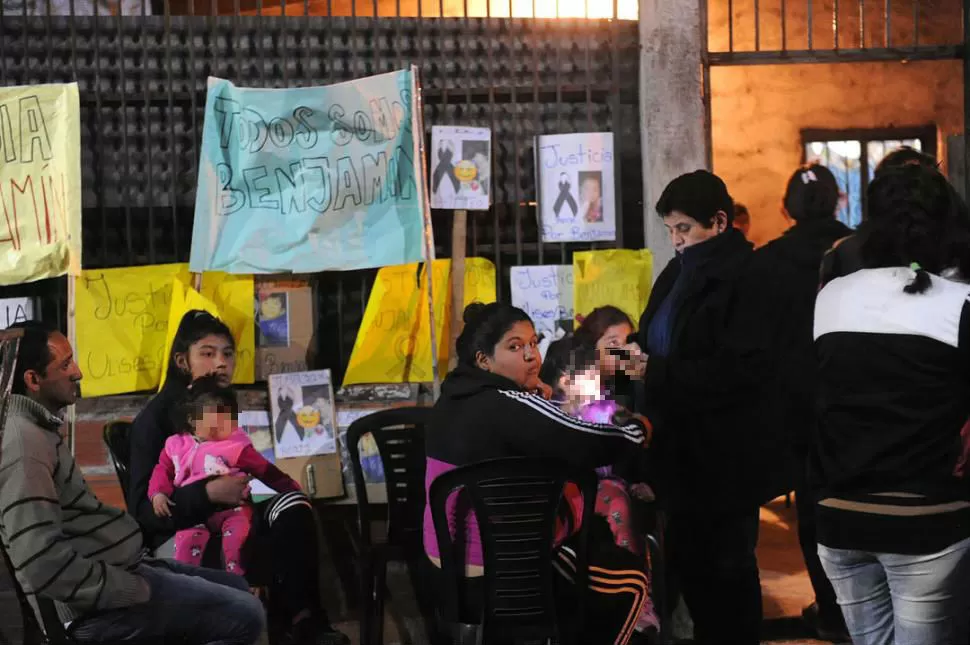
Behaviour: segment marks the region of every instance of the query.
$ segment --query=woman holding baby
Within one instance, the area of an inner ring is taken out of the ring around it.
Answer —
[[[170,353],[165,385],[133,421],[130,443],[130,484],[126,502],[129,511],[141,525],[146,543],[161,556],[180,540],[201,539],[217,518],[223,528],[224,552],[241,554],[237,573],[269,561],[273,582],[270,596],[277,600],[270,613],[271,632],[277,624],[281,635],[273,642],[289,645],[350,645],[347,637],[332,627],[321,603],[317,572],[318,552],[315,522],[309,501],[297,484],[260,458],[245,438],[238,435],[230,386],[235,365],[235,340],[226,324],[205,311],[188,311],[180,322]],[[232,465],[224,475],[175,477],[172,456],[192,454],[209,450]],[[255,505],[249,498],[249,480],[252,474],[276,480],[279,494]],[[225,521],[240,523],[248,536],[243,545],[236,535],[226,535]]]
[[[624,410],[614,410],[595,422],[583,418],[584,392],[599,388],[596,369],[571,369],[558,385],[570,394],[571,406],[549,400],[553,389],[539,378],[542,364],[535,327],[525,311],[499,302],[486,305],[475,303],[464,311],[464,328],[457,341],[458,367],[446,377],[426,432],[427,465],[426,486],[445,471],[485,460],[518,456],[551,457],[577,467],[594,469],[613,465],[632,452],[642,451],[650,425]],[[645,637],[635,629],[650,592],[643,558],[617,544],[605,517],[598,516],[589,528],[588,562],[597,569],[598,582],[591,585],[586,597],[587,633],[581,642],[627,644]],[[483,573],[482,548],[473,514],[466,518],[468,528],[466,568],[470,587],[475,587],[475,578]],[[424,547],[431,562],[439,567],[438,547],[429,508],[425,511]],[[557,571],[568,570],[572,562],[567,542],[557,553]]]

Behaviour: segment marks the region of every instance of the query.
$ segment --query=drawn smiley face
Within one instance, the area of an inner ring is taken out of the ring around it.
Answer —
[[[320,424],[321,416],[320,412],[315,408],[311,406],[304,406],[297,411],[297,422],[302,428],[307,430],[315,428]]]
[[[476,178],[478,171],[477,167],[471,160],[462,160],[455,166],[454,171],[455,176],[459,181],[466,182],[471,181]]]

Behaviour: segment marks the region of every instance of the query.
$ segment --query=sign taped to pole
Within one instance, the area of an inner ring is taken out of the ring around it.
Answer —
[[[20,284],[67,274],[79,275],[81,263],[81,196],[79,95],[77,83],[0,87],[0,285]]]
[[[192,272],[223,271],[230,273],[310,273],[328,270],[351,270],[409,263],[425,259],[423,230],[426,195],[419,155],[420,136],[414,136],[416,119],[415,72],[414,68],[329,86],[281,89],[241,88],[224,79],[209,78],[190,263]]]

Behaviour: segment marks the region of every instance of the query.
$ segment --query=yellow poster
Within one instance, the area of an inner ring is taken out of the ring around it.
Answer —
[[[178,277],[184,285],[191,281],[187,263],[110,269],[84,270],[75,282],[75,307],[78,363],[84,375],[81,385],[84,396],[89,397],[157,389],[161,373],[166,366],[166,346],[172,302],[173,280]],[[219,273],[205,273],[203,279],[203,293],[220,311],[235,337],[237,346],[236,382],[252,382],[254,347],[253,281],[251,276],[230,276]]]
[[[583,317],[599,306],[613,305],[627,313],[636,325],[646,306],[652,286],[652,253],[647,249],[640,250],[614,249],[573,253],[574,307],[577,318]]]
[[[79,96],[77,83],[5,87],[0,89],[0,285],[24,283],[66,274],[79,275],[81,259],[81,197]]]
[[[429,382],[433,379],[432,368],[429,317],[426,293],[427,283],[423,265],[412,264],[380,268],[369,298],[344,379],[343,385],[374,383]],[[432,276],[439,372],[443,377],[448,365],[451,309],[449,293],[451,260],[435,260]],[[494,302],[496,298],[495,266],[485,258],[466,258],[464,302]]]

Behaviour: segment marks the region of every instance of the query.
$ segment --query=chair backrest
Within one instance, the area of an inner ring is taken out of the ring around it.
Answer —
[[[130,452],[130,432],[132,425],[129,421],[116,420],[105,424],[103,432],[103,440],[108,449],[109,457],[115,470],[126,504],[128,499]]]
[[[483,600],[483,642],[498,643],[551,638],[561,642],[580,631],[582,620],[582,595],[573,617],[577,623],[572,630],[559,631],[553,589],[553,568],[555,528],[566,484],[575,483],[583,497],[583,513],[576,538],[576,570],[572,578],[577,588],[586,589],[588,571],[586,553],[588,529],[593,517],[597,480],[594,472],[573,469],[558,461],[529,458],[510,458],[485,461],[453,470],[439,476],[431,485],[429,495],[444,578],[455,588],[445,590],[444,598],[461,598],[464,572],[464,535],[451,536],[446,505],[454,493],[459,496],[457,527],[467,526],[461,518],[468,507],[475,512],[481,538],[485,576],[485,596]],[[449,607],[445,613],[457,617],[457,607]]]
[[[410,541],[420,539],[426,498],[424,484],[426,462],[424,436],[431,410],[423,407],[404,407],[378,411],[355,420],[348,429],[347,440],[356,493],[362,543],[372,545],[371,523],[375,518],[368,498],[359,446],[360,439],[369,433],[376,443],[382,464],[387,492],[387,543],[399,546],[410,546]]]

